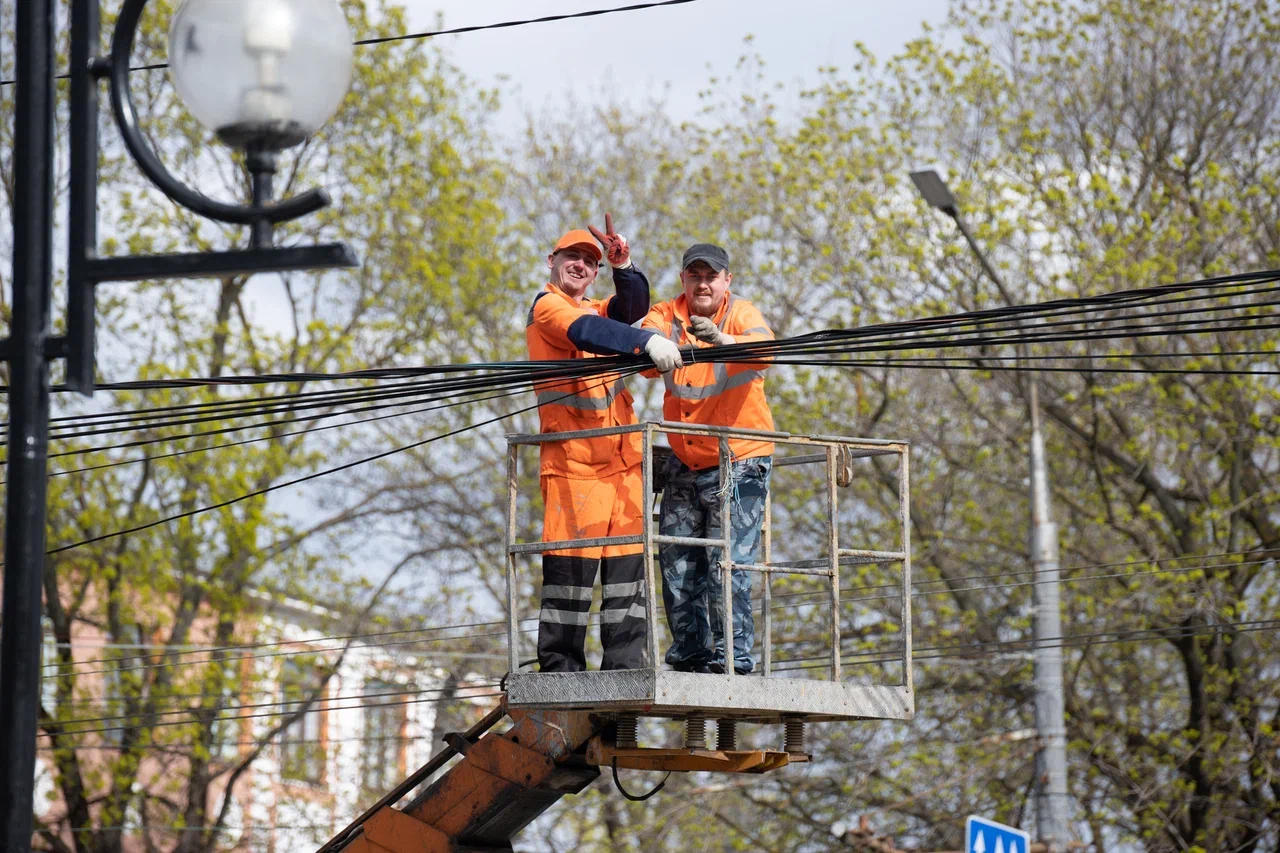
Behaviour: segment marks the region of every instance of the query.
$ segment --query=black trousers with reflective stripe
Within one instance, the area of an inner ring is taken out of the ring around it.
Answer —
[[[633,555],[594,558],[554,555],[544,555],[542,559],[543,575],[542,604],[539,621],[538,658],[541,672],[576,672],[586,670],[585,643],[591,598],[598,566],[603,587],[601,615],[602,670],[643,667],[646,642],[645,602],[642,583],[643,555]]]

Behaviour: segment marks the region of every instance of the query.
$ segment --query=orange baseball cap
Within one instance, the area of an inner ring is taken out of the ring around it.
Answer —
[[[579,247],[590,251],[598,263],[603,257],[603,252],[588,230],[574,229],[565,233],[555,245],[553,253],[572,247]]]

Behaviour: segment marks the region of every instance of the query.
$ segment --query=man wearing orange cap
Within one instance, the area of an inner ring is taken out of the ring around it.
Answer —
[[[661,373],[669,372],[683,364],[678,347],[660,334],[631,327],[647,314],[650,299],[648,279],[632,263],[626,238],[613,232],[612,217],[606,214],[606,232],[571,230],[558,241],[547,260],[551,280],[534,300],[527,317],[526,338],[530,359],[537,361],[586,359],[611,354],[647,354]],[[592,592],[599,567],[603,591],[601,613],[602,669],[625,669],[643,666],[646,635],[642,547],[637,545],[560,549],[544,553],[538,645],[541,672],[572,672],[586,669],[584,646]],[[641,441],[639,432],[544,443],[540,448],[540,480],[545,505],[543,542],[641,534],[644,512],[641,503]],[[631,397],[619,375],[614,373],[536,383],[541,433],[588,430],[636,423]],[[595,241],[604,245],[613,274],[615,294],[602,301],[585,296],[605,255]]]

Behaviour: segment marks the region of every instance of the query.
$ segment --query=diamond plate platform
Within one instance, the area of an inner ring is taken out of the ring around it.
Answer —
[[[602,713],[625,713],[643,716],[682,719],[695,714],[713,718],[732,718],[754,722],[780,722],[789,718],[816,722],[864,719],[910,719],[914,712],[913,692],[904,686],[855,685],[829,681],[685,673],[668,670],[639,669],[566,673],[512,673],[507,680],[507,699],[509,708],[590,710]]]

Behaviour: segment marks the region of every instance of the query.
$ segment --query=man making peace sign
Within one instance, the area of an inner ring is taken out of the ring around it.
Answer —
[[[650,298],[648,279],[632,263],[626,238],[614,232],[611,215],[606,214],[605,232],[572,230],[560,238],[547,260],[551,280],[536,297],[527,317],[526,340],[532,361],[582,359],[611,354],[647,354],[661,373],[682,366],[679,348],[664,336],[630,326],[647,314]],[[642,591],[642,545],[557,549],[544,553],[538,645],[539,670],[546,672],[584,671],[586,667],[584,647],[592,590],[599,565],[603,590],[601,615],[602,669],[628,669],[642,666],[645,644],[645,603]],[[641,534],[643,519],[641,492],[641,434],[629,433],[540,444],[540,482],[545,504],[543,542]],[[617,373],[535,384],[542,434],[636,424],[631,397]],[[585,296],[605,255],[595,241],[604,245],[613,274],[615,294],[602,301]]]

